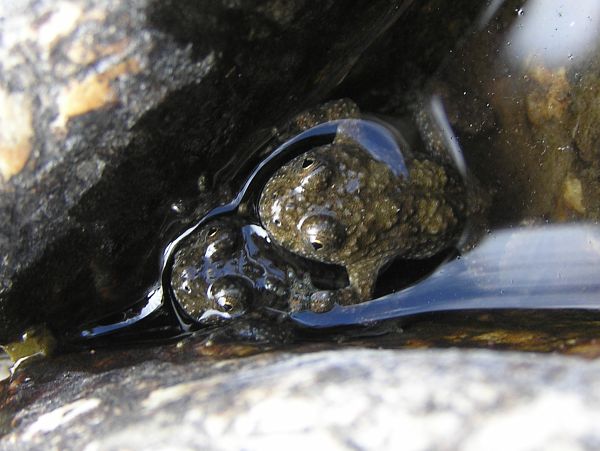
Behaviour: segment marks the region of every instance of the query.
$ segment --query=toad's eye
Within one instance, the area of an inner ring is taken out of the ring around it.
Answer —
[[[342,224],[333,217],[328,215],[321,214],[309,216],[303,220],[300,229],[308,251],[312,254],[324,254],[328,252],[336,250],[342,247],[346,239],[346,231]]]
[[[208,297],[215,309],[233,315],[238,315],[244,313],[252,303],[253,299],[253,292],[252,288],[247,280],[238,276],[225,276],[213,282],[208,289]]]

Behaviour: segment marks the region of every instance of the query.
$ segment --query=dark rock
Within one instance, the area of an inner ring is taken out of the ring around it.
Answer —
[[[273,127],[309,105],[317,103],[341,81],[361,53],[402,14],[407,1],[345,2],[332,0],[313,5],[302,0],[234,2],[228,1],[168,1],[138,0],[124,3],[111,0],[75,0],[57,3],[40,0],[20,2],[2,1],[4,13],[0,51],[0,116],[3,120],[0,135],[0,249],[3,259],[0,268],[0,342],[11,340],[29,326],[45,322],[55,332],[75,323],[132,304],[156,277],[160,250],[173,232],[166,225],[179,217],[170,209],[171,203],[198,197],[198,178],[205,174],[209,186],[220,185],[241,176],[257,145],[273,134]],[[216,191],[207,202],[223,200]]]
[[[595,449],[599,446],[600,363],[572,357],[476,351],[398,351],[344,350],[310,353],[272,353],[232,360],[193,359],[177,362],[178,349],[173,346],[169,358],[154,351],[139,351],[126,354],[95,354],[31,367],[3,387],[5,424],[13,428],[0,442],[3,449],[176,449],[268,449],[291,444],[292,449],[305,449],[314,446],[342,449],[574,449]],[[133,364],[122,367],[126,358]]]

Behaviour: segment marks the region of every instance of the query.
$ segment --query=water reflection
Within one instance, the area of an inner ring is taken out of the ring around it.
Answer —
[[[311,327],[330,327],[358,324],[392,318],[400,318],[422,313],[440,311],[492,309],[600,309],[600,227],[593,225],[558,225],[535,228],[507,229],[493,232],[475,249],[461,258],[445,264],[431,276],[417,285],[372,301],[348,307],[338,307],[324,315],[305,312],[296,313],[291,316],[296,322]]]
[[[598,42],[600,11],[600,3],[596,0],[580,0],[576,2],[565,2],[561,0],[528,0],[522,8],[518,10],[517,16],[507,37],[506,46],[506,53],[510,63],[524,65],[535,63],[552,67],[567,66],[582,60],[597,49]]]

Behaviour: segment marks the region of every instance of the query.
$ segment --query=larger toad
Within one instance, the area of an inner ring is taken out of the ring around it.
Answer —
[[[457,243],[464,227],[467,210],[467,196],[463,181],[456,171],[447,164],[424,158],[407,160],[405,171],[395,171],[388,164],[378,160],[361,144],[350,139],[337,137],[332,143],[311,149],[280,167],[265,184],[259,200],[259,215],[263,226],[275,243],[303,257],[346,267],[350,287],[339,292],[334,302],[345,304],[360,302],[371,298],[379,270],[397,257],[416,259],[429,257]]]

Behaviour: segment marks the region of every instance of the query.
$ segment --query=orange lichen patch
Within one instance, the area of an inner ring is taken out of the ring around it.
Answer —
[[[91,74],[82,80],[72,80],[59,96],[58,103],[59,115],[52,126],[63,129],[70,118],[84,114],[109,105],[114,103],[118,100],[117,95],[111,86],[111,82],[118,77],[122,75],[136,73],[140,71],[140,66],[138,61],[132,58],[109,68],[103,72]]]
[[[553,120],[562,121],[568,111],[570,100],[570,95],[571,87],[567,79],[565,67],[562,67],[556,70],[551,70],[541,66],[536,66],[529,71],[527,76],[535,82],[532,91],[526,96],[527,115],[532,124],[537,125],[543,125],[549,120]]]
[[[97,109],[109,103],[116,101],[116,96],[110,85],[110,79],[95,74],[86,78],[81,82],[75,82],[71,83],[61,97],[59,109],[62,120],[60,121],[62,125],[71,117],[83,114],[92,110]]]
[[[33,135],[31,106],[31,102],[24,94],[10,93],[0,87],[0,176],[6,181],[21,171],[29,158],[31,151],[31,140]]]

